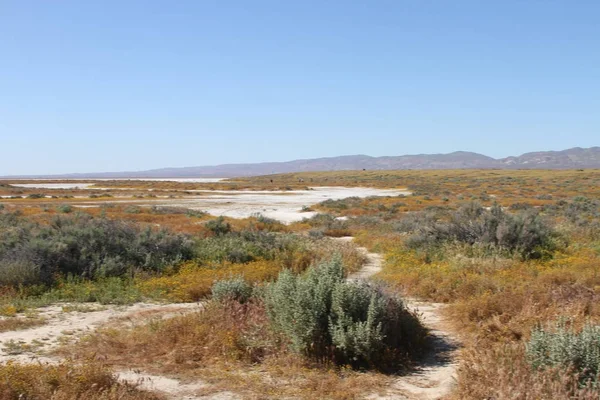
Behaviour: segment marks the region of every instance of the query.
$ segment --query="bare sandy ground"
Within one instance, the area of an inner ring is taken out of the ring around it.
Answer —
[[[51,354],[53,350],[92,332],[99,327],[116,321],[135,324],[144,323],[157,318],[169,318],[179,315],[201,310],[203,304],[195,303],[173,304],[161,304],[139,303],[128,306],[107,306],[91,303],[83,303],[69,304],[65,303],[37,309],[37,318],[43,318],[46,323],[41,326],[23,330],[0,333],[0,363],[12,361],[23,363],[60,363],[61,357]],[[170,399],[176,400],[232,400],[241,398],[233,393],[222,392],[205,396],[198,396],[193,393],[207,386],[202,380],[189,383],[164,376],[152,375],[136,370],[114,371],[118,379],[135,385],[144,390],[160,392]],[[71,309],[79,311],[69,311]]]
[[[308,207],[329,199],[338,200],[350,197],[366,198],[372,196],[390,196],[409,195],[408,191],[401,189],[349,188],[341,187],[319,187],[312,190],[280,191],[201,191],[203,196],[171,199],[159,199],[144,201],[129,201],[140,205],[171,206],[181,207],[204,211],[215,216],[226,216],[234,218],[245,218],[258,214],[286,223],[290,223],[314,216],[316,212],[302,212],[303,207]],[[116,200],[111,202],[120,203]]]
[[[441,312],[445,305],[440,303],[422,302],[410,298],[407,305],[418,312],[425,326],[430,329],[430,335],[432,339],[432,350],[422,361],[420,366],[413,373],[396,379],[391,387],[391,391],[400,393],[408,399],[429,400],[443,399],[451,393],[456,383],[458,363],[458,352],[459,344],[458,340],[447,327],[446,322],[442,316]]]
[[[224,190],[189,190],[185,192],[198,195],[188,195],[182,198],[159,197],[151,199],[119,199],[119,195],[109,200],[113,203],[132,203],[144,206],[172,206],[204,211],[215,216],[225,216],[235,218],[245,218],[258,214],[286,223],[290,223],[314,216],[316,212],[303,212],[304,207],[309,207],[326,200],[338,200],[350,197],[366,198],[373,196],[391,196],[408,195],[412,193],[404,189],[386,189],[351,187],[315,187],[308,190],[276,191]],[[83,189],[106,190],[106,188],[92,186],[94,181],[80,183],[21,183],[11,185],[17,187],[47,189]],[[84,204],[73,204],[78,207],[93,207],[108,202],[104,200],[95,202],[88,201]],[[187,182],[204,181],[200,179],[192,180],[172,179],[176,181]],[[122,191],[133,190],[132,188],[117,188]]]
[[[106,306],[90,303],[79,303],[75,304],[60,304],[37,309],[37,316],[45,321],[44,325],[23,330],[2,332],[0,336],[0,362],[14,361],[27,362],[35,361],[50,362],[56,362],[60,360],[47,354],[60,345],[72,339],[91,332],[100,326],[112,320],[146,313],[149,317],[164,316],[171,316],[200,309],[200,305],[196,303],[174,304],[164,305],[160,304],[140,303],[129,306]],[[80,311],[68,311],[71,309]]]

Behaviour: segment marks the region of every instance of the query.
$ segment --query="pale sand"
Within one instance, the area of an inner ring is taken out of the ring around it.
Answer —
[[[146,312],[155,316],[157,312],[164,316],[171,316],[188,312],[200,310],[201,306],[196,303],[162,304],[139,303],[129,306],[101,305],[93,303],[76,303],[72,304],[64,303],[36,309],[37,317],[45,319],[45,325],[23,330],[2,332],[0,336],[0,362],[15,361],[27,362],[34,361],[58,362],[58,358],[47,356],[50,352],[60,345],[64,340],[91,332],[101,325],[117,318],[127,317]],[[10,354],[11,342],[20,344],[25,350],[20,354]],[[95,311],[78,312],[80,311],[63,312],[63,306],[66,310],[70,307],[88,308]]]
[[[203,196],[167,199],[110,200],[111,203],[133,203],[144,206],[172,206],[204,211],[215,216],[225,216],[235,218],[246,218],[258,214],[280,221],[287,224],[314,216],[317,212],[302,212],[303,207],[309,207],[326,200],[339,200],[349,197],[367,198],[373,196],[391,196],[408,195],[412,192],[401,189],[350,188],[342,187],[317,187],[312,190],[280,191],[196,191],[203,192]],[[102,204],[104,202],[86,202],[86,207]]]

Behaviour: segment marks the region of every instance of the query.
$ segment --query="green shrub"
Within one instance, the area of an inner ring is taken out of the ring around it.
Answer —
[[[337,237],[342,236],[351,236],[351,232],[349,230],[349,224],[347,220],[339,219],[332,215],[328,214],[320,214],[322,213],[314,215],[311,219],[304,218],[301,222],[309,224],[313,228],[318,228],[322,231],[324,235],[329,236],[333,236]]]
[[[201,218],[207,215],[209,215],[205,212],[200,210],[187,209],[186,211],[186,215],[189,217],[197,218]]]
[[[485,209],[475,202],[471,202],[464,205],[455,212],[449,214],[444,212],[430,213],[417,213],[406,218],[397,225],[397,230],[413,233],[406,241],[407,247],[412,248],[430,250],[438,248],[447,243],[457,242],[471,245],[486,246],[492,249],[520,255],[524,259],[533,259],[548,256],[557,246],[557,235],[549,225],[544,222],[537,210],[526,210],[517,214],[511,214],[504,212],[500,206],[495,205],[489,209]]]
[[[22,275],[28,279],[13,279],[16,283],[29,282],[34,271],[39,283],[52,284],[57,277],[70,275],[81,278],[92,279],[113,276],[119,276],[141,270],[160,272],[168,266],[194,257],[194,242],[184,235],[144,228],[137,224],[100,218],[94,218],[86,214],[64,215],[54,217],[50,224],[39,224],[12,213],[0,213],[0,275],[6,272],[7,276]]]
[[[166,214],[185,215],[191,217],[195,217],[200,218],[208,214],[204,212],[199,210],[194,210],[183,207],[163,206],[152,206],[149,211],[153,214]]]
[[[333,260],[308,269],[304,275],[295,275],[289,271],[283,271],[276,282],[268,286],[265,292],[265,302],[270,320],[274,328],[288,339],[293,350],[320,361],[331,361],[343,365],[350,365],[356,368],[375,368],[379,369],[398,368],[407,360],[407,356],[415,356],[423,348],[426,332],[415,315],[406,309],[402,301],[371,285],[347,282],[343,276],[343,268],[340,258]]]
[[[221,216],[213,220],[209,221],[205,224],[206,228],[210,230],[214,235],[219,236],[224,235],[231,232],[231,225],[223,219],[225,218]]]
[[[66,204],[62,204],[62,205],[57,206],[57,211],[61,213],[70,213],[73,211],[73,207],[70,205]]]
[[[577,196],[572,201],[558,200],[555,204],[543,206],[543,211],[548,214],[561,217],[577,228],[582,228],[589,234],[597,238],[600,237],[600,200],[587,198],[582,196]]]
[[[252,214],[253,219],[254,218],[260,223],[267,225],[277,225],[281,223],[275,219],[267,217],[260,213],[256,213]]]
[[[359,358],[369,363],[373,363],[373,357],[383,350],[383,341],[385,337],[381,320],[382,314],[384,308],[382,296],[378,296],[367,286],[355,284],[337,284],[334,289],[332,295],[331,315],[329,319],[329,331],[333,345],[336,347],[336,351],[340,353],[346,358],[355,359]]]
[[[558,322],[553,329],[538,328],[533,331],[527,346],[527,354],[530,364],[536,369],[542,369],[550,367],[573,368],[575,372],[579,373],[582,384],[592,381],[594,385],[598,385],[598,377],[600,370],[600,325],[586,324],[580,332],[575,332],[572,328],[568,328],[564,322]]]
[[[339,211],[346,210],[350,208],[358,207],[363,200],[358,197],[354,196],[346,198],[337,200],[329,199],[322,202],[319,205],[326,208],[335,210]]]
[[[313,254],[317,247],[314,241],[304,236],[291,234],[282,234],[260,231],[243,231],[241,232],[232,232],[227,234],[209,237],[198,241],[195,250],[197,260],[204,263],[220,262],[227,261],[235,263],[245,263],[261,259],[269,260],[280,259],[286,255],[290,256],[297,253],[303,253],[307,255]]]
[[[8,259],[0,261],[0,286],[17,286],[26,285],[38,282],[40,277],[40,268],[33,261],[21,259]]]
[[[321,229],[312,229],[308,231],[308,233],[309,237],[315,239],[321,239],[325,237],[324,231]]]
[[[212,287],[212,298],[217,301],[222,301],[233,300],[241,303],[245,303],[249,300],[253,293],[253,287],[244,280],[243,277],[236,277],[231,279],[216,281]]]

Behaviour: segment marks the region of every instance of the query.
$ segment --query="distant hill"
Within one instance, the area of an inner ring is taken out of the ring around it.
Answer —
[[[447,154],[428,154],[374,157],[363,155],[356,155],[277,162],[242,164],[228,164],[213,166],[205,166],[174,168],[166,168],[143,171],[93,173],[84,173],[57,175],[18,176],[24,178],[68,178],[72,179],[87,178],[167,178],[238,177],[297,172],[344,170],[359,170],[363,169],[374,170],[429,169],[555,169],[600,168],[600,147],[582,148],[579,147],[561,151],[551,151],[527,153],[519,156],[513,156],[501,159],[496,159],[477,153],[459,151]]]
[[[577,147],[571,149],[560,151],[552,151],[527,153],[517,157],[508,157],[501,160],[507,167],[526,168],[544,168],[558,169],[581,168],[600,168],[600,147],[582,148]]]

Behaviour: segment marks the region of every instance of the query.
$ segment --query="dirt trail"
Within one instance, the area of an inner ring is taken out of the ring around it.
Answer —
[[[179,380],[170,378],[163,376],[149,374],[136,370],[116,372],[120,380],[136,385],[140,389],[164,394],[168,399],[175,400],[237,400],[243,398],[232,392],[219,392],[204,396],[195,394],[210,385],[198,380],[189,383],[185,383]]]
[[[445,304],[420,301],[407,297],[407,306],[419,313],[423,323],[430,331],[432,349],[424,358],[416,370],[404,376],[396,378],[389,388],[389,393],[383,396],[379,395],[368,396],[369,399],[380,400],[397,399],[420,400],[431,400],[442,399],[450,394],[456,381],[458,340],[446,326],[441,310],[445,307]],[[365,247],[357,247],[368,259],[360,270],[348,276],[349,281],[367,280],[382,270],[383,259],[381,255],[369,252]],[[345,237],[337,239],[346,242],[352,241],[353,237]]]

